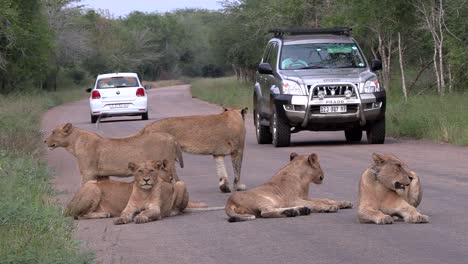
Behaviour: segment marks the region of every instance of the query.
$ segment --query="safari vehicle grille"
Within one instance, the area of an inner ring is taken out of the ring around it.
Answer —
[[[325,98],[326,97],[343,97],[346,90],[351,90],[352,92],[352,97],[356,96],[356,92],[352,86],[350,85],[319,85],[318,87],[317,85],[313,91],[313,97],[318,97],[318,92],[323,90],[326,94]],[[307,89],[310,95],[310,91],[313,86],[314,85],[307,85]],[[357,83],[355,87],[358,87]]]
[[[347,110],[346,114],[352,114],[357,112],[358,110],[358,105],[347,105]],[[318,105],[314,105],[310,107],[310,113],[313,114],[320,114],[320,106]]]

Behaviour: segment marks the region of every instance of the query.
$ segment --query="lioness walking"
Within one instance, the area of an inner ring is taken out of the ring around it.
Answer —
[[[405,222],[414,223],[427,223],[429,220],[428,216],[420,214],[415,208],[420,204],[422,197],[422,192],[420,180],[416,173],[410,170],[408,166],[401,160],[394,155],[390,154],[381,155],[374,153],[372,155],[373,162],[369,168],[365,170],[360,179],[359,188],[358,218],[361,223],[390,224],[393,223],[394,217],[403,218]]]
[[[292,217],[300,215],[306,215],[312,212],[335,212],[339,209],[352,207],[352,203],[348,201],[336,201],[328,199],[314,199],[308,198],[309,188],[309,183],[321,184],[324,178],[324,175],[319,163],[317,154],[303,155],[299,155],[294,152],[290,154],[290,163],[283,168],[266,183],[245,192],[239,192],[235,193],[229,198],[225,207],[225,212],[229,217],[228,221],[231,222],[253,220],[257,217],[264,217],[268,218],[279,217]]]
[[[131,171],[127,167],[128,162],[135,162],[143,160],[156,160],[167,159],[169,162],[169,167],[175,180],[179,180],[175,167],[176,160],[183,168],[183,161],[181,149],[174,137],[165,133],[156,133],[141,135],[136,135],[123,138],[105,138],[97,134],[74,127],[70,122],[54,129],[50,136],[44,141],[51,150],[59,147],[63,147],[69,152],[76,157],[82,180],[82,184],[90,180],[96,180],[101,177],[115,176],[120,177],[128,177],[132,175]]]
[[[234,179],[233,190],[245,190],[246,186],[240,183],[240,178],[245,140],[245,129],[244,120],[247,108],[240,110],[234,109],[230,110],[226,109],[221,114],[192,116],[174,117],[168,118],[156,121],[145,126],[138,134],[143,135],[147,135],[156,132],[162,132],[171,134],[175,137],[184,152],[203,155],[212,155],[216,162],[217,175],[219,179],[219,187],[222,192],[230,192],[231,188],[228,181],[228,177],[224,161],[224,156],[231,155],[232,164],[235,177]]]

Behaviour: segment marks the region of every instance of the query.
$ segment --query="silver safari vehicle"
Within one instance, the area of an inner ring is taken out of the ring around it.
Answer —
[[[374,60],[369,64],[356,41],[350,36],[351,28],[334,28],[330,29],[294,30],[270,30],[275,36],[268,42],[257,71],[254,92],[254,119],[258,144],[272,144],[277,147],[289,146],[291,134],[304,130],[315,131],[344,131],[345,137],[348,142],[361,142],[363,130],[367,132],[367,141],[372,144],[383,144],[385,139],[385,114],[386,98],[385,91],[379,82],[375,71],[380,70],[382,66],[380,60]]]

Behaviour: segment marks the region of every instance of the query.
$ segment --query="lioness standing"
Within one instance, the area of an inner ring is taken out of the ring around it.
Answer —
[[[336,212],[339,208],[352,208],[352,203],[348,201],[337,201],[326,199],[312,199],[308,198],[309,188],[309,183],[321,184],[324,178],[323,172],[321,168],[316,154],[306,155],[299,155],[294,152],[290,154],[290,163],[283,168],[266,183],[248,191],[235,193],[229,198],[225,207],[225,212],[229,217],[228,221],[231,222],[253,220],[257,217],[264,217],[268,218],[277,217],[292,217],[300,215],[306,215],[312,212]]]
[[[181,150],[176,140],[171,135],[164,133],[156,133],[131,136],[123,138],[105,138],[97,134],[74,127],[70,122],[54,129],[51,135],[44,141],[50,149],[54,149],[58,147],[63,147],[77,158],[79,168],[82,179],[82,184],[90,180],[96,180],[100,177],[116,176],[119,177],[128,177],[132,175],[131,171],[127,167],[128,162],[135,162],[143,160],[156,160],[167,159],[169,162],[169,167],[175,180],[179,180],[175,167],[175,162],[179,161],[180,166],[183,167],[183,160]]]
[[[240,183],[240,177],[246,133],[244,120],[247,108],[240,110],[234,109],[230,110],[226,109],[223,113],[211,115],[201,115],[195,116],[173,117],[156,121],[145,126],[138,134],[146,135],[155,132],[161,132],[168,133],[174,136],[184,152],[203,155],[212,155],[216,161],[217,175],[219,178],[219,187],[222,192],[231,192],[224,160],[225,155],[231,155],[233,170],[235,175],[233,187],[234,190],[245,190],[246,186]]]
[[[361,223],[390,224],[393,223],[393,217],[399,217],[403,218],[405,222],[414,223],[427,223],[429,220],[428,216],[420,214],[415,208],[420,204],[422,197],[422,192],[420,180],[416,173],[410,170],[404,162],[392,154],[387,154],[381,155],[374,153],[372,155],[373,162],[369,168],[362,174],[359,185],[359,195],[358,218]]]

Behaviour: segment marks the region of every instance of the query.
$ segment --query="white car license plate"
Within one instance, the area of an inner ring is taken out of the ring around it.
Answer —
[[[320,113],[346,113],[347,111],[347,106],[345,105],[335,105],[333,106],[320,106]]]
[[[120,108],[128,108],[128,105],[130,104],[109,104],[109,106],[111,109]]]

